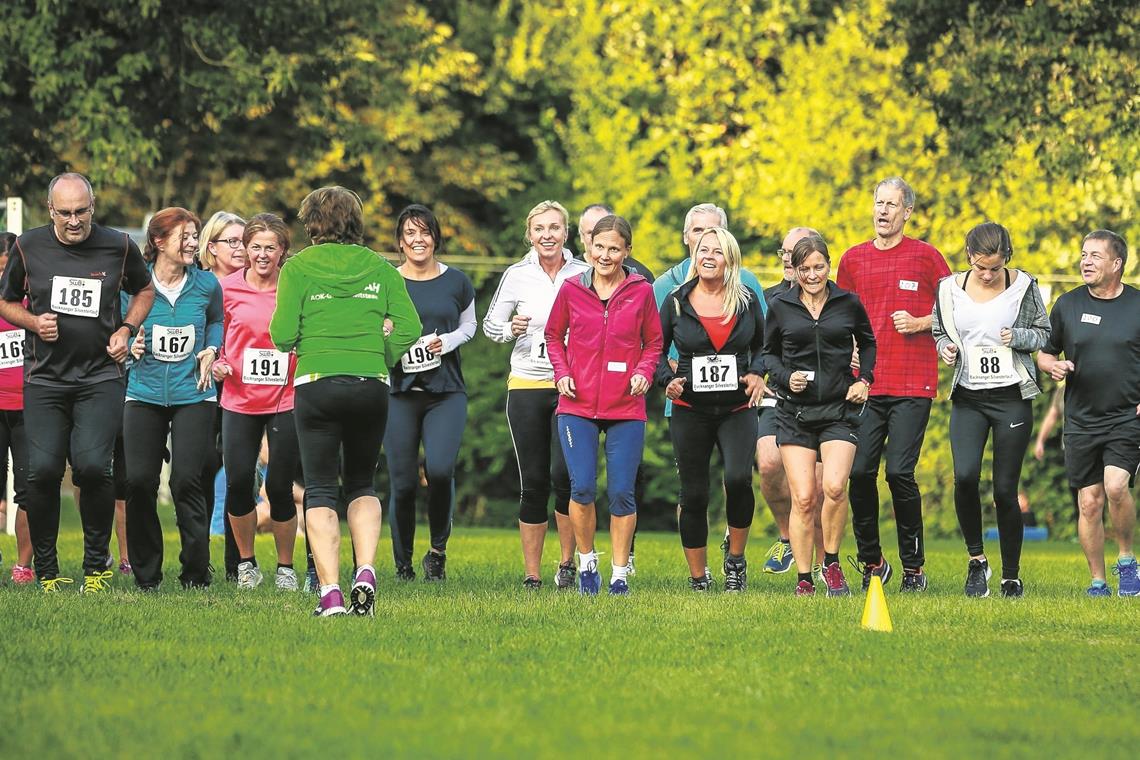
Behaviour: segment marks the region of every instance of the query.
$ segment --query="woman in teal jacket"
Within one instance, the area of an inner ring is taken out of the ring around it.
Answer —
[[[305,504],[306,526],[320,584],[320,601],[313,615],[320,617],[346,614],[345,600],[339,586],[339,523],[335,509],[341,488],[348,503],[348,521],[357,565],[350,597],[353,614],[373,615],[376,586],[374,562],[381,526],[381,509],[373,483],[387,416],[389,371],[420,336],[422,325],[399,272],[381,256],[362,245],[364,225],[361,202],[356,194],[342,187],[325,187],[308,194],[298,214],[314,244],[292,257],[282,268],[277,294],[277,307],[270,324],[270,335],[278,350],[297,352],[294,414],[306,483]],[[343,452],[343,469],[338,461],[338,452]],[[393,327],[386,335],[385,320]]]
[[[199,219],[184,208],[161,209],[149,222],[144,256],[149,262],[156,293],[154,305],[140,328],[142,350],[130,370],[123,418],[127,484],[128,545],[137,585],[144,590],[156,590],[162,580],[163,538],[157,511],[157,493],[167,436],[171,437],[171,490],[182,544],[180,581],[185,588],[209,586],[209,507],[203,475],[205,458],[212,449],[216,396],[210,372],[222,338],[222,292],[215,277],[193,265],[198,246]]]

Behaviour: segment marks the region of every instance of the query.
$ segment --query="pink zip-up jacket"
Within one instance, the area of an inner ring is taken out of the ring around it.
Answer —
[[[223,342],[218,361],[231,367],[232,373],[226,377],[220,403],[224,410],[250,415],[272,414],[291,411],[294,406],[293,378],[296,361],[295,354],[279,354],[269,334],[269,325],[276,306],[276,290],[259,291],[250,286],[246,279],[246,269],[240,269],[221,279],[224,319]]]
[[[629,379],[636,373],[651,381],[662,347],[662,331],[652,286],[645,278],[626,267],[627,276],[604,305],[592,287],[593,269],[566,281],[557,294],[545,327],[548,355],[554,370],[554,381],[570,376],[574,381],[576,398],[560,397],[557,412],[591,419],[614,420],[646,420],[646,396],[632,396]]]

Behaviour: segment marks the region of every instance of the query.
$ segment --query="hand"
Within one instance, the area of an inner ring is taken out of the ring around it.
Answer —
[[[859,351],[856,346],[853,350],[852,356],[850,362],[850,367],[854,373],[858,373],[861,365],[860,362]]]
[[[145,351],[145,328],[141,326],[139,330],[131,344],[130,351],[132,358],[136,361],[141,359]]]
[[[1059,382],[1065,379],[1068,374],[1075,371],[1075,366],[1072,361],[1064,360],[1059,360],[1053,364],[1049,374],[1052,379]]]
[[[526,334],[531,317],[516,314],[512,319],[511,324],[511,332],[516,337]]]
[[[1044,441],[1038,440],[1035,445],[1034,452],[1034,457],[1039,461],[1043,460],[1045,452]],[[1140,409],[1138,409],[1138,413],[1140,413]]]
[[[958,352],[957,346],[953,344],[949,344],[943,348],[939,354],[945,364],[952,366],[956,363]]]
[[[54,342],[58,339],[59,333],[57,318],[59,317],[54,313],[49,312],[36,316],[36,320],[34,330],[39,337],[46,342]]]
[[[630,379],[630,383],[631,395],[636,396],[641,396],[646,394],[650,386],[649,381],[643,376],[639,374],[633,374]]]
[[[428,343],[427,347],[433,356],[440,356],[443,352],[443,345],[442,340],[438,335],[435,339]]]
[[[556,385],[558,392],[562,395],[572,399],[577,398],[575,393],[576,387],[574,381],[570,376],[565,376],[557,381]]]
[[[846,400],[853,403],[861,404],[866,402],[869,394],[869,387],[862,380],[858,380],[849,387],[846,396]]]
[[[808,382],[806,374],[801,371],[796,371],[792,373],[789,382],[789,388],[792,392],[799,393],[807,389]]]
[[[394,324],[390,318],[385,318],[383,321],[383,336],[388,337],[392,332],[394,328]]]
[[[129,347],[128,342],[130,339],[129,328],[123,326],[112,333],[106,348],[108,355],[116,362],[124,362],[129,352]]]
[[[749,396],[749,407],[757,407],[765,395],[775,395],[767,386],[763,378],[758,375],[749,372],[742,377],[742,381],[746,391]]]
[[[682,395],[683,389],[686,379],[683,375],[675,378],[668,383],[665,390],[666,398],[670,400],[676,400]]]
[[[215,381],[219,382],[223,381],[226,376],[230,375],[233,371],[231,366],[227,363],[223,361],[214,361],[212,368],[212,374]]]
[[[1000,337],[1002,345],[1007,347],[1010,346],[1012,339],[1012,330],[1009,328],[1002,328],[1000,332]]]
[[[905,310],[899,310],[891,314],[896,331],[904,335],[916,333],[920,331],[920,322],[915,317]]]
[[[212,369],[216,359],[217,353],[213,347],[208,347],[197,353],[196,358],[198,371],[197,388],[201,392],[213,386]]]

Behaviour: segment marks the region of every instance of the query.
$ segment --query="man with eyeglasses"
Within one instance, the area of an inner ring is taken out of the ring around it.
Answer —
[[[1064,456],[1070,486],[1078,490],[1080,542],[1093,580],[1086,592],[1091,598],[1112,596],[1105,570],[1103,512],[1106,496],[1120,554],[1112,571],[1119,577],[1119,596],[1140,596],[1140,581],[1133,543],[1136,511],[1131,489],[1140,465],[1140,291],[1121,282],[1128,254],[1126,241],[1114,231],[1098,230],[1085,236],[1080,257],[1080,271],[1084,284],[1060,296],[1050,312],[1051,336],[1037,356],[1037,367],[1057,381],[1065,381]]]
[[[26,331],[24,391],[28,453],[28,516],[36,573],[45,592],[57,591],[72,579],[59,576],[57,545],[60,511],[60,487],[66,464],[70,457],[75,483],[80,488],[79,507],[84,533],[84,593],[105,591],[113,574],[106,566],[114,512],[112,452],[121,423],[125,389],[125,363],[130,342],[154,301],[154,289],[140,250],[126,234],[94,224],[95,197],[89,181],[80,174],[66,173],[53,178],[48,189],[49,225],[28,231],[17,240],[0,283],[0,316]],[[121,317],[120,292],[132,295],[125,319]]]
[[[918,592],[926,590],[921,494],[914,475],[937,386],[937,356],[931,332],[931,316],[939,281],[951,273],[941,253],[930,244],[904,235],[904,227],[914,211],[915,191],[899,176],[879,181],[875,189],[873,213],[874,239],[849,248],[840,261],[836,281],[839,287],[856,293],[870,316],[878,348],[874,383],[861,418],[857,448],[850,478],[849,497],[864,591],[868,588],[872,574],[879,576],[885,585],[893,571],[882,553],[879,537],[879,502],[877,479],[881,457],[886,456],[886,478],[892,496],[901,562],[904,570],[901,591]]]

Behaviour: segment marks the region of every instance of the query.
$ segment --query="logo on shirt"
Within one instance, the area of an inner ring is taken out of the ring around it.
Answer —
[[[97,278],[101,279],[106,277],[106,271],[100,271],[98,272],[93,272],[88,275],[89,278]]]
[[[378,294],[380,289],[380,283],[374,282],[365,286],[364,291],[353,296],[355,298],[359,298],[371,300],[378,300],[379,298]]]
[[[1095,325],[1099,325],[1101,321],[1101,316],[1087,313],[1082,313],[1081,318],[1081,322]]]
[[[331,300],[332,296],[327,293],[315,293],[310,296],[309,300],[312,301]]]
[[[375,293],[379,293],[380,287],[380,283],[376,282],[372,282],[364,288],[365,292]]]

